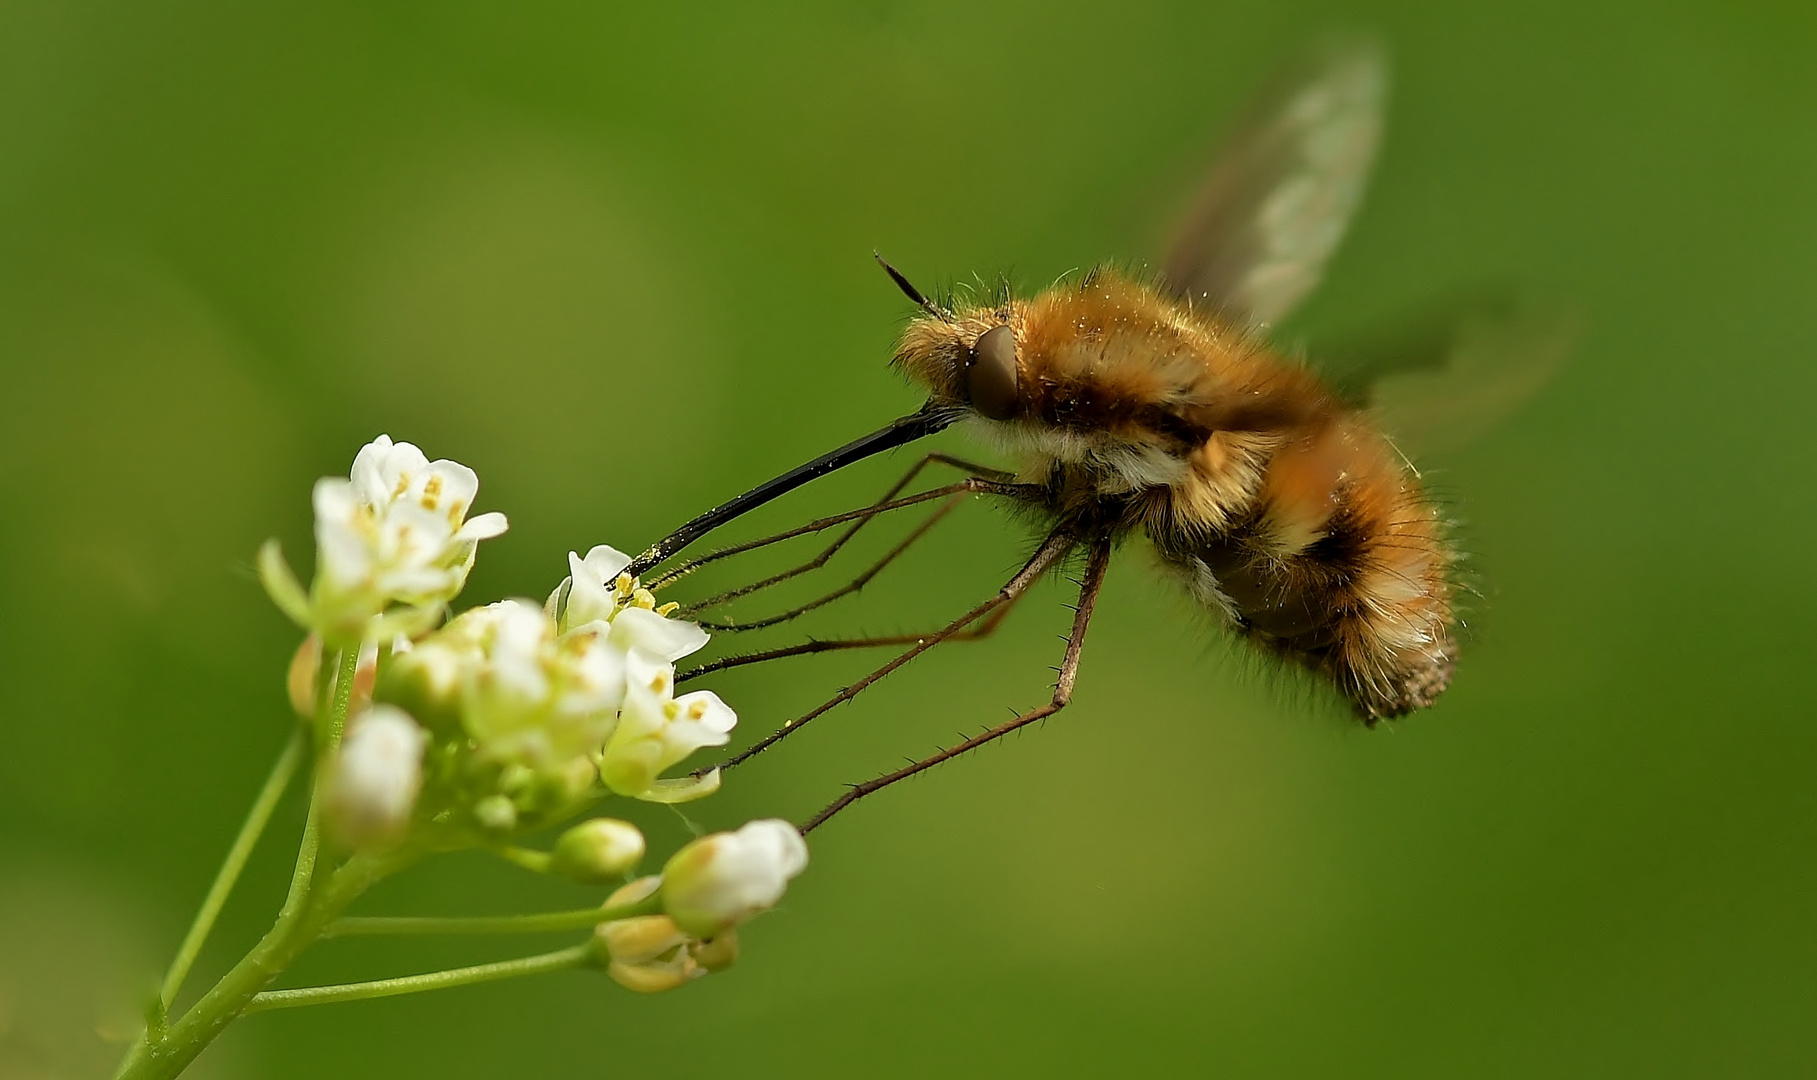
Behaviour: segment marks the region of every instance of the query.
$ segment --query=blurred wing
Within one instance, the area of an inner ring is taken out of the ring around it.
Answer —
[[[1277,324],[1316,285],[1359,203],[1380,137],[1388,82],[1387,59],[1380,46],[1370,41],[1331,42],[1281,73],[1253,102],[1223,147],[1163,265],[1164,282],[1175,295],[1211,305],[1240,324]]]
[[[1332,351],[1333,361],[1319,365],[1328,382],[1341,396],[1375,414],[1382,430],[1413,457],[1458,450],[1514,413],[1550,381],[1568,357],[1580,333],[1582,317],[1560,306],[1513,300],[1504,295],[1483,294],[1445,305],[1442,310],[1402,324],[1397,330],[1371,335],[1373,343]]]

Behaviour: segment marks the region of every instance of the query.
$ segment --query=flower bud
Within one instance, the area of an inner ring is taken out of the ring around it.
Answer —
[[[645,915],[603,923],[596,928],[596,939],[604,956],[608,975],[622,986],[639,993],[655,993],[673,989],[707,973],[708,969],[699,964],[690,950],[690,940],[667,915]],[[631,904],[648,897],[660,886],[660,879],[653,876],[638,880],[614,892],[605,905],[609,908]]]
[[[517,808],[508,796],[495,794],[483,798],[474,804],[473,811],[475,820],[486,832],[494,834],[506,834],[516,827],[518,816]]]
[[[288,669],[286,683],[290,703],[304,720],[316,720],[318,705],[316,693],[323,653],[320,637],[312,632],[299,646]],[[369,643],[361,648],[356,667],[349,707],[349,715],[362,711],[372,700],[378,665],[378,647]],[[339,679],[337,671],[330,687]]]
[[[709,835],[684,846],[667,862],[661,879],[664,908],[682,930],[700,939],[711,939],[774,905],[781,897],[789,880],[805,868],[808,857],[806,845],[793,825],[779,819],[753,821],[734,832]]]
[[[618,879],[633,870],[644,855],[645,841],[638,829],[629,823],[617,819],[597,818],[575,825],[562,835],[552,850],[551,872],[585,884],[598,884]]]
[[[321,661],[321,645],[319,637],[312,633],[299,645],[288,668],[286,683],[287,693],[293,709],[305,720],[313,720],[315,713],[315,685]]]
[[[380,704],[359,715],[349,723],[345,739],[333,759],[325,779],[327,820],[333,835],[347,846],[362,850],[385,847],[398,841],[406,833],[422,779],[422,757],[428,736],[406,712]]]

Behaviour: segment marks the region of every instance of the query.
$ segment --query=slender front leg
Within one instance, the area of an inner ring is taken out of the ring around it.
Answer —
[[[963,492],[993,494],[1026,500],[1038,498],[1041,489],[1036,485],[1015,483],[979,477],[967,479],[865,507],[821,518],[779,533],[727,547],[681,564],[650,579],[644,586],[654,592],[659,591],[706,565],[726,558],[854,521],[866,519],[891,511],[939,499]]]
[[[790,721],[746,750],[716,767],[729,770],[763,751],[838,705],[854,698],[859,693],[941,642],[1013,601],[1072,550],[1077,542],[1071,534],[1057,529],[1047,537],[1021,570],[1007,582],[994,596],[858,681],[844,688],[832,698],[800,717]],[[695,775],[704,774],[708,769],[701,769]]]
[[[704,611],[824,566],[828,561],[926,468],[933,463],[949,465],[970,476],[1002,481],[1010,479],[1009,474],[941,453],[929,453],[919,460],[867,509],[872,512],[859,517],[814,558],[792,569],[690,605],[687,613]],[[657,588],[703,564],[723,557],[722,553],[715,553],[660,576],[651,586]],[[767,537],[753,544],[760,547],[775,540]]]
[[[930,532],[932,528],[969,496],[962,492],[951,496],[904,538],[855,577],[836,588],[810,601],[776,614],[746,621],[734,619],[698,620],[704,627],[714,631],[737,632],[762,629],[790,621],[859,591],[884,569]],[[741,594],[774,584],[791,572],[737,591]],[[698,607],[682,611],[682,617],[692,617]]]
[[[1074,685],[1085,636],[1102,583],[1110,552],[1109,539],[1101,538],[1094,542],[1089,555],[1073,625],[1050,702],[952,747],[873,780],[855,785],[805,823],[800,830],[804,836],[853,803],[890,785],[960,756],[1032,723],[1054,715],[1068,704]]]

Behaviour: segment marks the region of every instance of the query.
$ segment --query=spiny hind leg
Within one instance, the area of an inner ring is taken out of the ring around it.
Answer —
[[[715,767],[730,769],[755,756],[838,705],[851,700],[861,692],[930,649],[990,615],[1015,600],[1069,553],[1078,542],[1064,530],[1056,530],[1047,537],[1020,570],[991,597],[933,634],[918,640],[914,646],[840,691],[830,699],[798,718],[791,720],[747,749]],[[699,776],[714,767],[697,770]]]
[[[1101,588],[1110,552],[1109,540],[1101,539],[1093,543],[1082,580],[1073,624],[1058,672],[1053,695],[1049,702],[942,751],[872,780],[854,785],[801,826],[800,832],[805,835],[857,801],[895,783],[968,753],[1026,726],[1054,715],[1068,705],[1075,682],[1086,632]]]

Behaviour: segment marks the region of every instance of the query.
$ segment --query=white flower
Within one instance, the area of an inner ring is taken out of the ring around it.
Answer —
[[[573,826],[558,839],[551,852],[550,871],[585,884],[597,884],[619,879],[635,868],[645,853],[645,838],[635,826],[625,821],[608,818],[596,818]]]
[[[657,609],[652,595],[624,572],[633,559],[610,546],[600,545],[592,548],[584,558],[571,551],[568,556],[571,573],[549,597],[544,609],[557,616],[563,632],[595,622],[610,624],[615,641],[625,649],[638,648],[671,663],[698,650],[708,642],[708,633],[697,624],[667,617],[678,605],[670,604]]]
[[[702,940],[684,933],[668,915],[644,915],[603,923],[596,930],[596,938],[607,959],[607,973],[622,986],[640,993],[655,993],[673,989],[707,974],[727,968],[738,958],[737,931],[729,929],[712,940]],[[652,875],[629,884],[614,892],[604,905],[609,908],[633,903],[653,895],[662,880]]]
[[[422,758],[428,735],[401,709],[380,704],[355,717],[348,725],[346,736],[334,758],[326,780],[327,793],[326,812],[333,833],[341,842],[358,849],[380,848],[399,840],[407,829],[422,781]]]
[[[472,470],[448,459],[430,462],[416,446],[381,435],[358,452],[348,479],[324,478],[316,483],[312,497],[316,515],[317,574],[306,595],[272,540],[260,551],[259,570],[267,590],[287,615],[341,646],[400,633],[416,636],[434,625],[446,604],[464,587],[479,541],[502,534],[508,526],[504,515],[493,512],[467,519],[479,482]],[[373,626],[382,615],[389,622]]]
[[[626,653],[626,690],[618,724],[606,746],[599,768],[602,780],[613,792],[653,802],[679,802],[698,798],[717,790],[720,775],[716,769],[698,778],[660,779],[660,774],[699,748],[726,744],[737,715],[714,694],[705,690],[673,698],[674,674],[672,667],[635,648]],[[634,613],[635,608],[620,614],[620,621]]]
[[[568,556],[571,573],[550,597],[550,609],[558,606],[565,596],[565,608],[561,613],[561,627],[565,629],[595,621],[609,621],[629,599],[634,583],[628,581],[620,588],[618,578],[633,560],[627,555],[607,545],[597,545],[583,558],[570,550]]]
[[[712,938],[778,903],[789,880],[806,868],[808,849],[795,827],[785,821],[768,819],[750,822],[735,832],[709,835],[684,846],[666,863],[661,880],[664,909],[682,931],[704,939]]]

